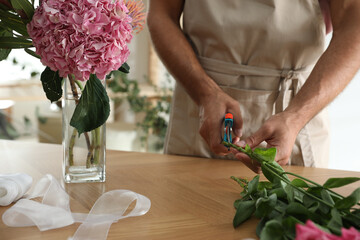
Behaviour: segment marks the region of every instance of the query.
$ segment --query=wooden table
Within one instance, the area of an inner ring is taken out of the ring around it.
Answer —
[[[218,160],[144,153],[113,151],[107,151],[106,176],[106,183],[72,184],[63,184],[66,190],[71,197],[71,208],[73,212],[88,212],[96,200],[102,193],[116,189],[128,189],[149,197],[152,203],[150,211],[144,216],[125,219],[113,224],[108,235],[108,239],[230,239],[256,238],[255,229],[258,220],[254,218],[246,222],[237,229],[233,229],[232,222],[235,211],[232,204],[239,196],[241,188],[229,177],[233,175],[251,179],[256,175],[238,161]],[[58,145],[5,141],[0,141],[0,173],[8,173],[23,172],[32,176],[35,182],[48,172],[61,181],[62,147]],[[41,232],[35,227],[13,228],[5,226],[0,220],[0,239],[67,239],[67,237],[72,236],[79,225],[78,223],[63,228]],[[321,183],[330,177],[343,177],[347,176],[360,177],[360,172],[353,172],[289,166],[285,169]],[[341,189],[337,192],[347,195],[359,185],[355,183]],[[0,215],[9,207],[0,207]]]

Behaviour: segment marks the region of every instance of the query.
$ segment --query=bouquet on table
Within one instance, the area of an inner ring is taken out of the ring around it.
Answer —
[[[144,5],[140,0],[40,0],[39,6],[35,8],[34,0],[0,0],[0,60],[6,59],[12,48],[23,48],[27,53],[39,59],[46,67],[41,76],[42,85],[47,97],[51,101],[57,101],[64,95],[63,107],[74,101],[73,109],[62,118],[65,122],[69,114],[70,127],[62,132],[68,139],[64,139],[65,151],[68,157],[67,162],[69,168],[76,164],[74,144],[78,141],[76,137],[81,135],[85,139],[87,151],[85,155],[87,168],[97,164],[104,156],[100,142],[104,140],[104,134],[100,131],[110,113],[109,100],[104,86],[106,78],[114,71],[129,72],[129,66],[125,63],[130,53],[128,46],[135,32],[142,30],[145,18]],[[66,86],[63,94],[62,85]],[[36,50],[32,50],[34,46]]]
[[[285,172],[281,166],[275,161],[276,152],[276,148],[267,148],[269,149],[258,148],[252,149],[247,145],[244,149],[231,143],[223,142],[223,144],[246,154],[253,160],[261,164],[262,173],[266,177],[268,181],[259,181],[259,175],[255,176],[251,181],[237,177],[230,177],[234,180],[242,187],[241,198],[234,202],[236,213],[233,220],[233,225],[235,228],[239,226],[253,215],[261,220],[256,228],[256,232],[260,239],[283,240],[291,239],[302,240],[313,240],[317,239],[326,240],[355,240],[360,239],[360,203],[360,186],[349,195],[345,197],[332,190],[332,189],[344,186],[359,181],[360,177],[330,178],[322,185],[311,180],[291,172]],[[294,178],[291,181],[289,175]]]

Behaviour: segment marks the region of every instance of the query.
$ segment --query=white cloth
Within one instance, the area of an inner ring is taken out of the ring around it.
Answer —
[[[69,196],[54,177],[48,174],[43,177],[37,184],[32,192],[27,199],[21,199],[13,206],[3,213],[2,219],[5,225],[15,227],[36,226],[42,231],[63,227],[78,222],[82,223],[75,233],[72,239],[106,239],[111,224],[121,219],[129,217],[145,215],[149,210],[151,205],[150,200],[144,196],[128,190],[115,190],[104,193],[95,203],[89,214],[77,213],[72,213],[70,209]],[[130,204],[136,200],[136,205],[127,215],[123,216]],[[42,197],[41,203],[29,199],[30,198]]]
[[[32,177],[26,174],[22,173],[18,173],[14,174],[0,174],[0,206],[6,206],[19,199],[25,195],[25,194],[30,188],[32,184]]]

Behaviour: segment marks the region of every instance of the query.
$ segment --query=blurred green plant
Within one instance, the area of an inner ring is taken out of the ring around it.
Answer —
[[[20,64],[16,59],[17,58],[13,58],[12,61],[13,65],[17,66],[21,66],[21,69],[24,70],[29,67],[28,65],[24,63]],[[38,71],[32,70],[31,69],[30,75],[32,78],[36,76],[40,76],[40,73]]]
[[[29,2],[25,0],[0,0],[0,61],[7,58],[12,49],[23,49],[29,54],[35,57],[40,58],[34,51],[30,49],[33,45],[26,28],[26,24],[29,23],[34,13],[35,5],[34,1]]]
[[[123,100],[127,100],[130,106],[130,109],[135,113],[141,113],[145,116],[142,120],[138,119],[136,124],[138,129],[142,131],[140,139],[142,145],[148,152],[153,150],[157,152],[163,149],[166,132],[168,125],[168,120],[170,109],[172,94],[172,88],[166,87],[159,87],[152,85],[154,91],[154,95],[153,97],[141,95],[139,85],[136,80],[129,79],[126,74],[118,71],[115,71],[108,75],[108,88],[114,93],[122,93],[123,97],[114,97],[113,100],[116,103],[122,103]],[[150,137],[152,135],[158,137],[150,142]],[[170,75],[166,74],[167,80],[170,83]]]
[[[20,135],[19,133],[10,122],[7,115],[1,109],[0,111],[0,139],[2,139],[13,140],[19,137]]]

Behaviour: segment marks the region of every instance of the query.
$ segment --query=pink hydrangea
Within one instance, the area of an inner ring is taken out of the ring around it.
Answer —
[[[128,14],[128,10],[123,0],[42,0],[42,4],[36,10],[31,22],[27,25],[27,29],[42,63],[51,68],[54,72],[58,70],[61,77],[65,77],[70,74],[74,74],[78,80],[85,80],[89,79],[90,74],[96,74],[99,79],[104,79],[107,74],[114,70],[117,70],[127,59],[130,53],[127,44],[132,40],[132,33],[131,18]]]
[[[356,229],[352,227],[349,229],[342,228],[342,236],[338,236],[328,233],[325,232],[319,229],[312,221],[308,220],[305,225],[297,224],[296,227],[296,240],[359,240],[360,238],[360,232],[356,230]]]

